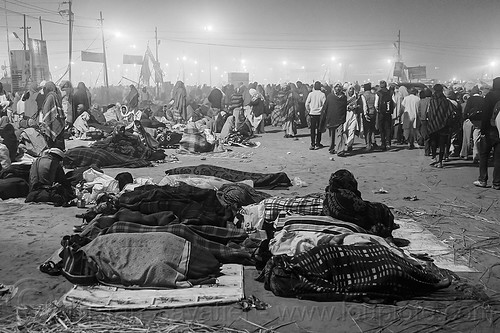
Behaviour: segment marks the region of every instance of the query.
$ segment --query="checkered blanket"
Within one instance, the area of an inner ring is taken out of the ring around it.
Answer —
[[[378,244],[360,244],[356,245],[324,245],[315,247],[304,253],[291,257],[284,255],[275,256],[270,259],[258,279],[263,282],[266,289],[272,291],[276,296],[293,297],[326,301],[364,301],[373,300],[386,302],[405,299],[424,294],[449,286],[451,282],[448,272],[434,267],[430,269],[414,265],[403,258],[399,257],[383,246]]]
[[[290,180],[287,175],[283,172],[265,174],[263,173],[253,173],[235,170],[227,168],[211,165],[201,164],[203,165],[180,167],[165,171],[166,175],[181,174],[187,174],[204,175],[217,177],[234,182],[237,182],[245,180],[252,180],[254,183],[254,188],[271,189],[282,187],[288,187],[292,185]]]
[[[225,227],[228,220],[232,220],[234,216],[230,209],[222,206],[217,198],[215,190],[198,188],[181,182],[178,186],[173,187],[167,185],[163,186],[149,185],[139,187],[131,192],[125,193],[119,198],[119,206],[146,214],[150,214],[162,211],[172,211],[179,219],[183,224],[200,225],[211,225]]]
[[[189,226],[181,224],[173,224],[165,226],[148,226],[136,223],[126,222],[115,222],[112,226],[101,231],[101,234],[122,233],[138,233],[167,232],[183,238],[205,251],[210,252],[217,260],[223,264],[230,263],[251,264],[251,254],[254,249],[246,247],[240,244],[249,236],[242,230],[223,228],[205,225],[203,226]]]
[[[323,202],[325,195],[322,193],[313,193],[305,196],[288,198],[284,197],[272,197],[261,201],[265,206],[265,215],[264,217],[266,222],[272,222],[276,220],[281,212],[285,212],[294,214],[309,215],[323,215]]]
[[[107,151],[103,149],[84,147],[77,147],[70,149],[66,152],[64,160],[64,167],[73,169],[79,167],[91,166],[93,164],[101,168],[117,168],[121,167],[126,168],[136,168],[152,166],[151,162],[141,159],[134,158],[129,156],[122,155]]]

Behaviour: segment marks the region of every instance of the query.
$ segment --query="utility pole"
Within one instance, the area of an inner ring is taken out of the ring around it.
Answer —
[[[69,80],[71,83],[72,77],[72,40],[73,28],[73,24],[74,18],[73,20],[72,4],[72,0],[68,0],[68,1],[62,3],[64,4],[68,4],[69,30],[69,55],[68,72]],[[64,11],[59,12],[62,13],[66,11]]]
[[[398,62],[401,62],[401,33],[399,29],[398,31],[398,42],[397,46],[398,58]]]
[[[8,21],[7,10],[7,4],[6,0],[4,0],[5,16],[6,27],[6,31],[7,37],[6,35],[8,53],[9,68],[9,70],[11,65],[10,50],[9,33]]]
[[[158,53],[158,42],[157,27],[155,27],[155,40],[156,50],[155,54],[156,58],[156,62],[158,66],[158,70],[160,68],[158,58],[159,60]],[[159,96],[159,82],[157,82],[156,77],[156,71],[155,74],[156,89],[156,93],[157,99]]]
[[[43,40],[43,33],[42,24],[42,20],[41,16],[39,16],[39,20],[40,32],[40,39]]]
[[[24,51],[26,51],[27,47],[27,35],[28,29],[31,29],[31,27],[27,27],[26,24],[26,16],[24,13],[23,17],[24,21],[23,27],[19,28],[23,30],[24,30],[24,43],[23,41],[24,47]]]
[[[100,13],[100,19],[99,19],[101,26],[102,43],[103,51],[104,71],[104,83],[106,87],[106,95],[108,101],[109,99],[109,90],[107,65],[106,52],[105,42],[104,35],[103,25],[102,10]]]

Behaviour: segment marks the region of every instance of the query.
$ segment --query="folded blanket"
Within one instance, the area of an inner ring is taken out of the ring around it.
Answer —
[[[94,164],[101,168],[116,168],[120,167],[127,168],[134,168],[147,167],[152,165],[151,162],[141,159],[133,158],[129,156],[118,154],[97,148],[83,147],[77,147],[70,149],[66,152],[64,160],[64,166],[71,169],[81,167],[90,166]]]
[[[308,195],[299,197],[293,197],[289,198],[285,197],[273,197],[262,200],[262,202],[265,206],[265,222],[272,222],[276,220],[281,212],[287,212],[295,214],[312,215],[322,215],[323,211],[323,206],[324,194],[317,193],[313,193]]]
[[[288,176],[283,172],[265,174],[263,173],[253,173],[235,170],[212,165],[207,165],[204,164],[196,166],[179,167],[165,171],[166,175],[181,174],[190,174],[214,176],[234,182],[237,182],[250,179],[254,182],[254,188],[269,189],[283,187],[289,187],[292,185]]]
[[[189,287],[199,281],[219,272],[220,264],[211,253],[178,236],[164,232],[139,234],[119,233],[100,236],[82,248],[86,254],[98,267],[97,277],[100,282],[128,287],[171,288]]]

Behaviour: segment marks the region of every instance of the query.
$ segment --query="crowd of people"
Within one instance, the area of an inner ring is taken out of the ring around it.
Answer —
[[[437,84],[431,87],[382,81],[378,85],[339,82],[332,84],[315,82],[311,85],[300,82],[277,85],[262,85],[257,82],[219,87],[187,87],[180,80],[175,84],[165,101],[153,99],[154,95],[146,86],[139,90],[133,85],[128,86],[122,101],[104,106],[93,104],[91,92],[82,81],[74,88],[70,81],[65,81],[58,85],[51,81],[31,85],[26,91],[18,92],[13,96],[0,85],[0,153],[1,166],[5,168],[22,153],[19,144],[20,133],[27,128],[35,128],[45,140],[50,158],[50,163],[32,163],[43,169],[54,169],[53,162],[61,160],[65,150],[65,140],[72,138],[91,138],[95,132],[120,134],[120,138],[137,138],[132,145],[144,146],[140,151],[140,157],[157,156],[154,151],[165,137],[165,130],[191,133],[187,129],[191,128],[224,142],[240,142],[265,132],[266,124],[282,128],[286,139],[297,139],[297,128],[310,128],[310,151],[328,147],[330,154],[345,157],[355,153],[391,149],[392,144],[407,145],[408,149],[423,148],[431,166],[443,168],[450,157],[471,158],[473,163],[479,163],[479,176],[474,185],[488,188],[488,165],[492,151],[494,164],[492,188],[500,190],[500,147],[499,130],[495,118],[500,107],[500,77],[496,77],[491,86],[474,86],[470,90]],[[30,184],[30,189],[53,185],[55,173],[50,170],[51,177],[41,177],[47,184]],[[354,140],[356,136],[365,141],[365,146],[354,152]],[[322,139],[327,129],[330,140],[323,145]],[[108,138],[108,144],[116,144],[116,138]]]

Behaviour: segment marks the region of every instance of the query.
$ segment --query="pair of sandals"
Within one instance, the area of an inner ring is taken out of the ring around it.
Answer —
[[[52,276],[58,276],[62,274],[62,261],[55,263],[52,261],[47,261],[39,266],[39,270],[43,273],[45,273]]]

